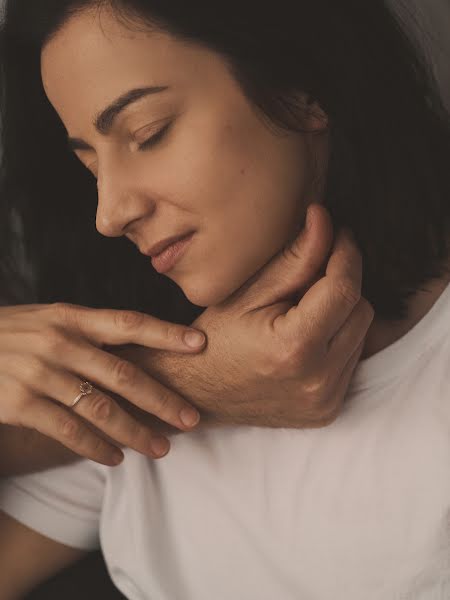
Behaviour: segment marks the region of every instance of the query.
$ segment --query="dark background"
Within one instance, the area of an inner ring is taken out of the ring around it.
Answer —
[[[101,552],[97,551],[91,553],[74,565],[66,569],[28,595],[25,600],[80,600],[81,597],[84,600],[126,600],[126,597],[121,594],[113,584],[107,571]]]

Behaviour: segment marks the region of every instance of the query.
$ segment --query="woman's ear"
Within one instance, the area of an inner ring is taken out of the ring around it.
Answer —
[[[322,109],[316,100],[306,93],[301,93],[296,96],[298,104],[301,108],[301,115],[302,125],[308,132],[315,132],[326,131],[328,128],[328,116]]]
[[[328,116],[315,101],[310,107],[310,112],[306,116],[308,129],[316,131],[323,131],[328,129]]]

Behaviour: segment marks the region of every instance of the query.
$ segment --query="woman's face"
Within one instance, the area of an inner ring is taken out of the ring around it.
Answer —
[[[242,285],[301,230],[308,204],[321,201],[322,187],[316,189],[313,184],[314,175],[324,176],[328,155],[326,120],[308,116],[303,125],[312,132],[307,134],[282,133],[268,127],[249,103],[228,71],[225,62],[218,54],[155,30],[132,32],[107,12],[97,13],[86,11],[69,20],[47,44],[42,51],[42,79],[47,96],[63,122],[76,154],[98,180],[97,230],[105,236],[126,236],[144,253],[162,239],[191,231],[195,232],[181,259],[165,274],[177,284],[192,303],[207,307],[221,302]],[[136,99],[118,113],[102,119],[100,131],[95,128],[95,120],[111,103],[131,90],[147,88],[151,86],[168,88]],[[152,146],[139,148],[141,144],[167,126],[168,130]],[[314,170],[311,152],[316,156],[319,173]]]

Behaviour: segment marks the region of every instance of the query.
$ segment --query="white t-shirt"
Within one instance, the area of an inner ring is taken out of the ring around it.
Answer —
[[[358,364],[341,416],[327,428],[305,430],[231,427],[174,436],[169,456],[155,462],[129,449],[121,466],[110,468],[86,461],[4,481],[0,488],[0,507],[15,518],[44,535],[67,545],[87,549],[102,548],[113,582],[131,600],[450,600],[450,289],[449,285],[425,317],[399,341]]]

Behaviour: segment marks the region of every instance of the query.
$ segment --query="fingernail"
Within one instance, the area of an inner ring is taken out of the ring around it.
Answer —
[[[159,457],[164,455],[168,452],[170,445],[167,439],[163,437],[157,436],[152,439],[151,444],[151,448],[155,455]]]
[[[205,335],[197,331],[188,331],[184,336],[184,340],[186,344],[190,347],[198,347],[200,346],[204,343],[205,339]]]
[[[196,409],[190,408],[183,408],[180,412],[180,418],[183,424],[187,427],[191,427],[196,426],[200,419],[200,415]]]
[[[123,461],[124,457],[123,453],[119,451],[114,451],[112,455],[112,462],[116,465],[120,464]]]

